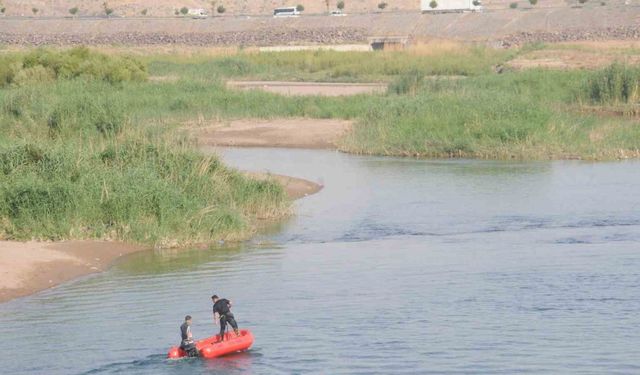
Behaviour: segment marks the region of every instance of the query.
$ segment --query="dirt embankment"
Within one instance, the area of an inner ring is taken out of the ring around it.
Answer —
[[[0,241],[0,302],[27,295],[40,291],[81,276],[106,270],[116,258],[142,249],[143,247],[114,242],[92,241],[73,241],[52,243],[42,242],[26,242]]]
[[[291,96],[345,96],[362,94],[383,93],[387,91],[387,84],[383,83],[334,83],[312,82],[292,82],[270,81],[228,81],[227,86],[231,88],[246,90],[261,90],[282,95]]]
[[[211,146],[252,147],[279,147],[321,149],[335,149],[339,140],[351,127],[352,123],[346,120],[328,119],[309,119],[300,118],[296,119],[249,119],[237,120],[221,123],[217,122],[210,124],[187,124],[190,130],[202,145]]]
[[[204,20],[195,20],[187,18],[139,18],[51,19],[7,18],[0,21],[0,44],[39,45],[47,44],[62,45],[77,44],[100,45],[175,45],[179,44],[202,46],[232,45],[257,46],[358,43],[365,41],[370,37],[399,36],[417,39],[447,39],[488,42],[495,45],[514,46],[525,42],[604,39],[638,39],[640,8],[635,6],[610,5],[598,7],[571,8],[505,9],[473,13],[421,14],[417,8],[411,12],[351,14],[345,17],[331,17],[324,15],[305,15],[295,18],[251,17],[223,17]]]
[[[560,43],[565,42],[588,41],[617,40],[640,40],[640,25],[632,26],[609,27],[601,28],[591,28],[571,29],[553,32],[520,32],[500,39],[501,46],[506,48],[517,47],[527,44],[536,43]]]
[[[315,44],[335,44],[356,43],[366,41],[366,37],[363,29],[347,28],[343,29],[333,28],[324,28],[320,29],[300,30],[285,30],[265,29],[252,31],[224,32],[177,33],[173,34],[165,33],[121,32],[112,34],[92,35],[82,33],[38,34],[0,33],[0,43],[12,45],[31,45],[35,46],[52,45],[164,45],[217,46],[268,46],[282,44],[310,43]]]

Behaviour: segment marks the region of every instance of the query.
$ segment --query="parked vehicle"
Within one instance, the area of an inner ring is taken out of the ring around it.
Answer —
[[[300,13],[297,9],[296,7],[283,7],[281,8],[275,8],[273,14],[274,17],[296,17],[300,15]]]
[[[330,15],[333,16],[346,16],[346,14],[341,10],[334,10],[332,11],[331,11]]]
[[[206,10],[204,9],[189,9],[188,11],[188,15],[195,19],[203,19],[208,17],[208,14]]]

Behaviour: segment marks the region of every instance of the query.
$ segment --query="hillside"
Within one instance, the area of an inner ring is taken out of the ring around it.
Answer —
[[[112,17],[175,17],[175,13],[183,7],[192,8],[204,8],[212,15],[270,15],[275,7],[303,5],[306,14],[312,14],[325,13],[336,8],[338,0],[106,0],[106,7],[112,10]],[[0,0],[1,8],[5,8],[5,16],[38,17],[52,17],[71,16],[69,9],[78,8],[76,16],[82,17],[93,16],[105,16],[105,0],[31,0],[27,1],[15,0]],[[360,13],[379,12],[378,5],[382,2],[386,2],[387,6],[383,12],[402,11],[420,11],[420,0],[344,0],[346,13]],[[539,0],[534,8],[568,8],[576,5],[578,1],[560,0]],[[514,0],[483,0],[484,9],[507,9]],[[514,1],[518,4],[518,9],[533,8],[527,0]],[[602,1],[588,1],[583,7],[601,7]],[[624,0],[604,0],[606,6],[623,4]],[[216,10],[221,4],[225,9],[224,14],[219,14]]]

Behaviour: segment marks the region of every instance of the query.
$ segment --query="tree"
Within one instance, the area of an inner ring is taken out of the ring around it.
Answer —
[[[78,12],[79,11],[78,7],[74,7],[69,9],[69,13],[73,16],[75,16]]]
[[[112,13],[113,15],[114,10],[111,8],[109,6],[107,2],[104,2],[103,4],[103,8],[106,15],[108,18]]]
[[[538,0],[529,0],[529,3],[533,6],[535,6],[538,2]]]
[[[382,2],[378,4],[378,8],[381,10],[383,10],[387,7],[387,3],[386,2]]]
[[[143,16],[146,16],[148,12],[148,9],[146,8],[142,10],[141,13]]]
[[[187,7],[183,7],[180,9],[180,13],[183,15],[186,15],[188,13],[189,9]]]
[[[341,0],[337,2],[337,7],[339,10],[343,10],[345,6],[345,4],[343,0]]]
[[[217,8],[217,12],[220,14],[222,14],[226,12],[226,8],[222,5],[219,5]]]
[[[516,9],[518,7],[518,3],[517,2],[514,2],[510,3],[510,8],[512,9]]]
[[[472,4],[475,6],[479,6],[481,5],[481,1],[479,0],[473,0]]]
[[[329,12],[330,6],[330,0],[325,0],[325,3],[327,12]]]
[[[1,7],[0,9],[0,13],[4,14],[6,12],[6,8],[5,7]]]
[[[437,8],[438,4],[436,0],[432,0],[429,4],[430,8],[434,9]]]
[[[34,7],[32,9],[33,14],[36,15],[38,13],[39,9]]]
[[[174,15],[178,16],[180,14],[179,10],[175,9],[174,14]]]
[[[588,1],[586,0],[578,0],[579,3],[582,4],[586,3]]]
[[[298,4],[296,7],[296,9],[299,13],[300,12],[304,11],[304,6],[302,4]]]

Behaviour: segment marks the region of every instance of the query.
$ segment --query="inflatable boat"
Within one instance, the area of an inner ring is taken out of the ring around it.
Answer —
[[[254,338],[252,334],[249,330],[244,329],[239,331],[241,335],[237,336],[232,332],[227,332],[224,337],[224,341],[219,342],[219,335],[196,341],[195,344],[201,357],[206,358],[213,358],[236,352],[247,350],[254,343]],[[188,356],[186,352],[178,346],[175,346],[170,349],[166,358],[175,359]]]

